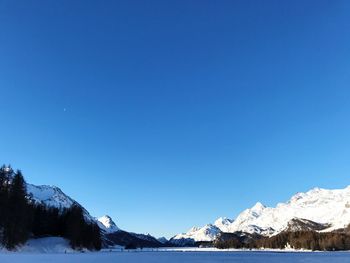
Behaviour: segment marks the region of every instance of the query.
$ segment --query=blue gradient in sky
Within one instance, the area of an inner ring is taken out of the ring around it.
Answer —
[[[127,230],[169,236],[186,230],[194,225],[203,225],[221,216],[231,217],[258,201],[270,205],[287,200],[293,193],[315,187],[342,188],[350,184],[350,1],[127,1],[0,1],[0,148],[0,161],[21,169],[29,182],[37,184],[55,184],[80,202],[94,215],[110,214],[119,226]]]

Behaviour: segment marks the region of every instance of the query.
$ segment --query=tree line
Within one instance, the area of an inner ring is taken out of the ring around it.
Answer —
[[[329,251],[350,250],[350,237],[349,233],[345,232],[327,232],[305,231],[298,231],[294,232],[283,232],[275,236],[269,238],[265,238],[255,241],[254,247],[277,248],[282,249],[288,247],[296,249],[305,249],[315,251]]]
[[[214,242],[214,246],[220,249],[235,248],[239,249],[243,248],[252,249],[268,248],[275,249],[283,249],[289,247],[295,249],[303,249],[315,251],[329,251],[350,250],[350,227],[341,231],[328,232],[304,231],[298,231],[294,232],[290,231],[283,232],[271,237],[264,237],[260,236],[259,238],[252,239],[246,242],[234,237],[229,239],[223,240],[219,238]]]
[[[102,245],[100,229],[96,223],[85,219],[82,207],[76,204],[68,208],[63,208],[47,207],[41,204],[34,203],[29,196],[26,190],[26,183],[20,170],[15,171],[9,166],[2,166],[0,169],[0,244],[8,249],[13,250],[19,245],[23,244],[30,238],[35,238],[53,236],[62,237],[68,239],[72,248],[77,249],[86,248],[90,250],[100,250]]]

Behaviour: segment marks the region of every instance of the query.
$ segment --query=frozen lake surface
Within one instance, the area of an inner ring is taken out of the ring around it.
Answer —
[[[328,262],[337,263],[350,262],[350,252],[318,253],[295,253],[255,252],[101,252],[99,253],[84,253],[62,254],[49,254],[15,253],[4,253],[0,254],[0,263],[19,263],[17,262],[29,263],[33,262],[38,263],[112,263],[172,263],[219,263],[227,262],[260,263],[296,263],[300,262],[307,263],[330,263]]]

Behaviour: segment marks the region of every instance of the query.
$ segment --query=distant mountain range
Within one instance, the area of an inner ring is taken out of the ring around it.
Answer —
[[[236,219],[220,218],[216,220],[213,224],[208,224],[203,227],[193,227],[188,232],[176,235],[169,241],[174,245],[189,245],[198,242],[208,242],[215,241],[218,237],[224,233],[237,233],[256,234],[260,236],[269,237],[274,236],[285,231],[303,231],[307,230],[329,232],[339,229],[345,228],[350,222],[350,186],[344,189],[331,190],[315,188],[305,193],[298,193],[285,203],[280,203],[275,207],[268,207],[258,202],[252,208],[244,210]]]

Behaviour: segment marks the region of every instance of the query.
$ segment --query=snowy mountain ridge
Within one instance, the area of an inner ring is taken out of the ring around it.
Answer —
[[[171,240],[188,239],[192,239],[195,241],[213,241],[220,232],[225,232],[232,233],[240,231],[252,234],[259,234],[265,236],[270,236],[275,235],[288,228],[291,229],[291,222],[297,222],[300,224],[308,224],[311,226],[326,226],[321,230],[325,232],[346,227],[350,222],[350,186],[343,189],[330,190],[326,189],[316,188],[304,193],[298,193],[291,197],[291,199],[285,203],[280,203],[275,207],[267,207],[259,202],[255,204],[252,208],[247,209],[240,213],[234,221],[226,218],[220,218],[215,221],[214,225],[209,224],[201,228],[193,228],[186,233],[177,235]]]
[[[77,202],[65,194],[63,193],[61,189],[55,186],[42,185],[38,186],[31,184],[27,184],[27,191],[29,195],[31,200],[38,204],[41,204],[49,207],[64,208],[69,208],[74,204],[78,204]]]

